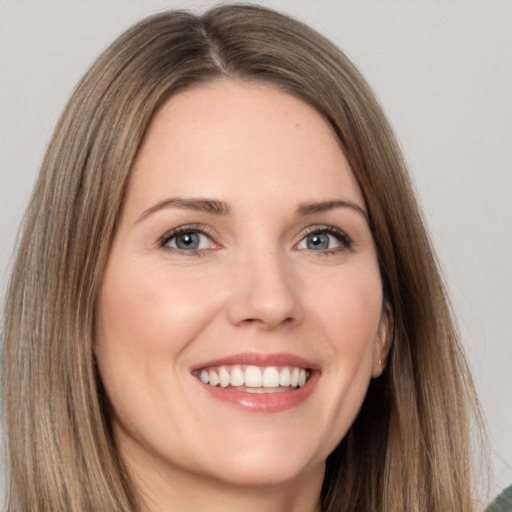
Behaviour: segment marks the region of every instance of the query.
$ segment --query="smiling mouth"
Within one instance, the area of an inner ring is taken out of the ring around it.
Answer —
[[[294,366],[267,366],[263,367],[252,365],[224,365],[222,366],[205,368],[195,371],[194,374],[201,382],[209,386],[235,389],[238,391],[244,391],[248,393],[260,393],[258,394],[292,391],[305,385],[311,377],[311,370]]]

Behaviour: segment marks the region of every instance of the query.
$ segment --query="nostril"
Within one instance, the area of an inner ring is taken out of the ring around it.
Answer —
[[[288,316],[280,321],[278,320],[274,322],[269,321],[262,318],[248,318],[241,321],[238,325],[250,327],[251,326],[261,326],[262,329],[270,330],[280,325],[288,325],[293,324],[295,320],[292,316]]]

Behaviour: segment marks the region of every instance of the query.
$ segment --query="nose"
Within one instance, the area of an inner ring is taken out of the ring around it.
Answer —
[[[289,261],[277,252],[255,255],[240,263],[240,268],[234,277],[231,288],[232,292],[228,306],[228,316],[231,323],[238,326],[247,326],[251,325],[266,330],[272,330],[284,325],[298,324],[303,319],[303,308],[299,296],[299,282],[293,274],[293,270]]]

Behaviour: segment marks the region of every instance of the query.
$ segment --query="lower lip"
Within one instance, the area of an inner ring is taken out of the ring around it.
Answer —
[[[314,371],[305,386],[289,391],[258,394],[236,390],[236,388],[223,388],[202,383],[198,380],[199,384],[216,399],[242,410],[251,412],[266,413],[275,413],[284,411],[298,406],[306,400],[310,396],[314,389],[319,378],[319,372]]]

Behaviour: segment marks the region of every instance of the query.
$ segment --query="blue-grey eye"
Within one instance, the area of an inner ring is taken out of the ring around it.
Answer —
[[[325,251],[339,248],[349,245],[348,241],[345,241],[346,235],[344,238],[342,234],[336,233],[332,234],[326,231],[316,231],[306,235],[300,242],[297,247],[299,249],[304,249],[314,251]]]
[[[200,244],[200,238],[198,233],[187,233],[180,235],[175,238],[176,247],[183,250],[193,250],[198,248]]]
[[[212,241],[210,237],[203,233],[195,231],[191,231],[187,232],[182,232],[168,238],[165,242],[164,246],[186,251],[191,251],[196,250],[207,249],[212,246]]]
[[[308,249],[313,250],[324,250],[330,248],[330,236],[325,233],[314,233],[316,234],[311,234],[306,237],[306,244]]]

